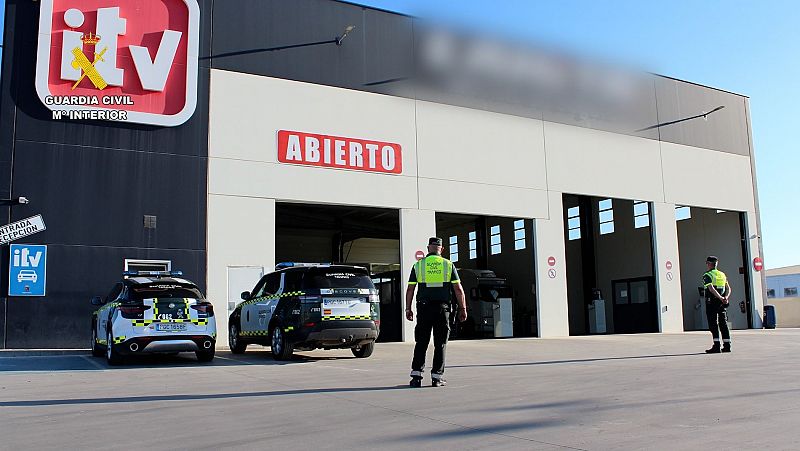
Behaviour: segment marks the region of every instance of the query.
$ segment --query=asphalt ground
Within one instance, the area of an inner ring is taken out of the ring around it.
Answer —
[[[0,357],[0,449],[149,449],[519,449],[530,450],[585,449],[600,450],[623,449],[800,449],[800,329],[734,331],[732,354],[705,355],[703,351],[711,342],[709,333],[623,335],[542,339],[515,339],[451,342],[448,346],[448,387],[432,388],[428,377],[422,389],[407,388],[412,343],[379,344],[370,359],[356,359],[347,351],[302,352],[291,362],[275,362],[266,348],[257,347],[242,356],[221,352],[212,364],[198,364],[192,355],[141,357],[121,367],[108,368],[104,360],[86,355]]]

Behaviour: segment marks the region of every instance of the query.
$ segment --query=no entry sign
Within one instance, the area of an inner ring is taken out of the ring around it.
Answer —
[[[415,256],[416,260],[418,260],[418,261],[425,257],[425,253],[421,250],[417,250],[419,251],[416,251]]]
[[[753,259],[753,266],[755,271],[761,271],[763,268],[763,260],[759,257],[757,257]]]
[[[548,265],[552,267],[553,266],[555,266],[556,262],[556,261],[555,257],[551,256],[550,256],[547,261]]]

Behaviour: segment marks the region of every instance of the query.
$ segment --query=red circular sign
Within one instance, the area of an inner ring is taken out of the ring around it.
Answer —
[[[551,266],[555,266],[556,262],[556,261],[555,257],[551,256],[550,256],[547,261],[548,265]]]
[[[763,268],[763,261],[760,257],[756,257],[753,261],[753,266],[756,272],[757,271],[761,271]]]
[[[415,256],[416,260],[420,260],[425,257],[425,253],[421,250],[417,250],[419,251],[416,251]]]
[[[667,270],[671,270],[673,266],[671,261],[666,261],[666,265],[665,265]]]

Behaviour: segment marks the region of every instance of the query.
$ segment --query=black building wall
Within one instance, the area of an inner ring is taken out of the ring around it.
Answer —
[[[99,121],[54,121],[37,96],[34,87],[39,3],[26,0],[11,0],[6,3],[5,34],[0,101],[0,195],[4,198],[26,196],[30,204],[1,208],[3,224],[41,213],[48,230],[15,242],[48,245],[46,297],[7,297],[9,246],[3,246],[0,256],[0,292],[3,338],[0,345],[7,348],[39,348],[88,347],[90,339],[90,296],[105,294],[121,276],[126,258],[172,260],[174,269],[183,270],[185,276],[205,288],[206,270],[206,219],[209,59],[200,58],[197,107],[191,119],[178,127],[160,127]],[[201,0],[201,56],[206,54],[210,43],[211,1]],[[144,215],[157,215],[157,229],[144,228]]]

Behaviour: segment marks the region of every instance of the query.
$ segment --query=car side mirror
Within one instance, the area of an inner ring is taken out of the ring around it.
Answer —
[[[241,294],[241,299],[246,301],[250,299],[251,293],[248,291],[243,291]]]
[[[98,296],[95,296],[91,298],[91,304],[94,305],[98,306],[103,304],[102,297]]]

